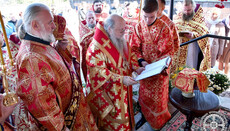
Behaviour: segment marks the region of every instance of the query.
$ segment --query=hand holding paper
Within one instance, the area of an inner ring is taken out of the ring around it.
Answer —
[[[166,68],[168,68],[169,65],[171,61],[171,57],[169,56],[165,58],[158,61],[152,63],[145,66],[145,70],[143,71],[141,71],[143,72],[134,79],[137,81],[153,76],[159,74]]]

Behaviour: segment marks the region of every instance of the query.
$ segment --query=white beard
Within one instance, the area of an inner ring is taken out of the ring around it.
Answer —
[[[42,30],[40,33],[41,39],[42,39],[49,42],[55,42],[56,39],[55,38],[53,34],[54,33],[50,33],[50,34],[45,31],[45,28],[43,24],[41,24]]]

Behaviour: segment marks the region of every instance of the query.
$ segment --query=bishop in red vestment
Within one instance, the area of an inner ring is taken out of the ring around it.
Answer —
[[[87,51],[86,58],[88,71],[87,78],[87,86],[90,88],[90,92],[87,96],[87,100],[89,104],[97,122],[99,129],[104,130],[123,131],[132,130],[134,124],[134,120],[132,100],[132,88],[130,85],[137,83],[132,79],[131,74],[132,70],[138,70],[140,69],[137,62],[137,59],[134,54],[132,54],[128,43],[126,43],[124,38],[125,28],[125,22],[123,18],[117,15],[111,15],[104,23],[100,22],[97,26],[95,33],[94,38]]]

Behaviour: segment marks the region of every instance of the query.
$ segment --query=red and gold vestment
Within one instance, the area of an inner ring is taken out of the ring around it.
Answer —
[[[175,25],[173,21],[168,17],[164,14],[158,19],[160,19],[166,23],[169,27],[171,30],[173,36],[174,42],[174,53],[176,54],[174,54],[171,66],[172,69],[175,69],[176,63],[178,62],[174,61],[179,59],[174,58],[178,56],[179,55],[175,53],[179,53],[178,52],[180,45],[180,43],[178,33]],[[171,71],[172,73],[172,70]]]
[[[137,60],[134,55],[131,55],[130,48],[128,48],[128,52],[125,52],[125,56],[122,57],[116,48],[111,42],[108,36],[103,27],[103,23],[98,23],[95,33],[94,38],[87,51],[86,58],[88,72],[87,70],[87,87],[90,88],[90,92],[87,96],[87,100],[96,119],[99,129],[118,131],[123,130],[132,130],[134,122],[134,119],[132,103],[132,86],[127,86],[123,84],[123,76],[131,76],[132,69],[136,70],[138,67]],[[128,42],[127,45],[129,47]]]
[[[188,21],[184,21],[182,17],[183,15],[183,13],[182,12],[177,15],[174,20],[176,27],[177,25],[178,32],[184,31],[188,31],[193,32],[194,38],[200,37],[204,35],[208,34],[208,29],[205,24],[205,19],[203,16],[203,10],[201,6],[197,5],[195,12],[195,13],[192,19]],[[200,68],[199,69],[200,71],[204,71],[210,68],[211,66],[210,47],[209,43],[208,42],[208,38],[203,38],[205,39],[198,40],[197,42],[202,52],[204,58],[203,59],[200,64]],[[177,63],[175,64],[178,66],[176,66],[171,70],[176,71],[176,68],[186,65],[186,61],[188,48],[188,44],[184,46],[180,47],[179,54],[178,52],[178,57],[175,58]],[[180,37],[181,43],[183,43],[188,41],[191,40],[185,37]]]
[[[134,32],[134,28],[135,26],[138,22],[138,17],[130,17],[126,15],[123,15],[123,19],[124,18],[126,22],[126,26],[125,37],[126,41],[130,42],[132,35]]]
[[[157,19],[152,26],[147,26],[143,20],[135,26],[135,32],[132,38],[131,45],[132,43],[132,49],[138,57],[138,60],[144,59],[146,62],[151,63],[155,61],[159,60],[167,56],[172,56],[174,50],[173,39],[169,28],[161,19]],[[159,129],[169,120],[171,116],[168,110],[168,97],[169,79],[168,75],[159,74],[142,80],[140,81],[139,96],[139,104],[140,102],[142,112],[146,119],[149,123],[154,129]],[[167,69],[167,73],[169,73],[169,69]]]
[[[86,53],[89,46],[93,39],[94,34],[95,30],[96,29],[91,29],[87,27],[85,20],[81,22],[80,25],[80,39],[81,55],[81,66],[85,80],[87,79],[86,76],[87,76],[87,72],[86,57]]]
[[[95,13],[96,19],[96,21],[103,21],[110,15],[104,12],[101,13]]]
[[[76,40],[75,39],[71,32],[66,26],[66,21],[64,17],[58,15],[54,15],[54,22],[56,26],[56,28],[53,33],[57,41],[58,40],[63,40],[64,35],[65,35],[67,40],[68,40],[67,50],[71,53],[72,57],[75,58],[75,59],[79,64],[80,60],[80,50]]]
[[[65,35],[66,35],[69,42],[67,46],[68,51],[71,53],[72,57],[76,58],[76,61],[79,62],[80,62],[80,49],[76,40],[68,28],[66,28],[65,31]]]
[[[71,130],[77,130],[81,131],[88,130],[98,130],[92,114],[88,105],[84,97],[80,81],[79,80],[79,75],[74,72],[72,65],[72,59],[71,55],[61,56],[54,48],[50,46],[50,44],[28,34],[27,33],[20,47],[17,58],[17,70],[18,74],[17,91],[17,95],[21,98],[22,102],[19,104],[24,105],[25,108],[21,108],[20,112],[25,112],[23,116],[19,116],[27,119],[17,119],[20,120],[17,124],[17,129],[22,130],[26,129],[31,130],[45,129],[52,130],[61,130],[65,127],[67,127]]]

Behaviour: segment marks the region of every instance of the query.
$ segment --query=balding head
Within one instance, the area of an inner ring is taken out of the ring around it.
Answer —
[[[104,24],[104,28],[107,33],[113,44],[121,54],[122,56],[124,55],[123,51],[125,50],[126,52],[127,48],[127,47],[125,39],[124,40],[125,28],[126,24],[124,19],[121,16],[114,14],[110,16],[106,19],[106,20]]]
[[[125,28],[126,24],[124,19],[120,16],[116,14],[114,14],[110,16],[105,20],[104,27],[104,28],[109,35],[110,35],[112,31],[114,32],[117,38],[119,38],[123,37],[123,36],[125,32]]]

